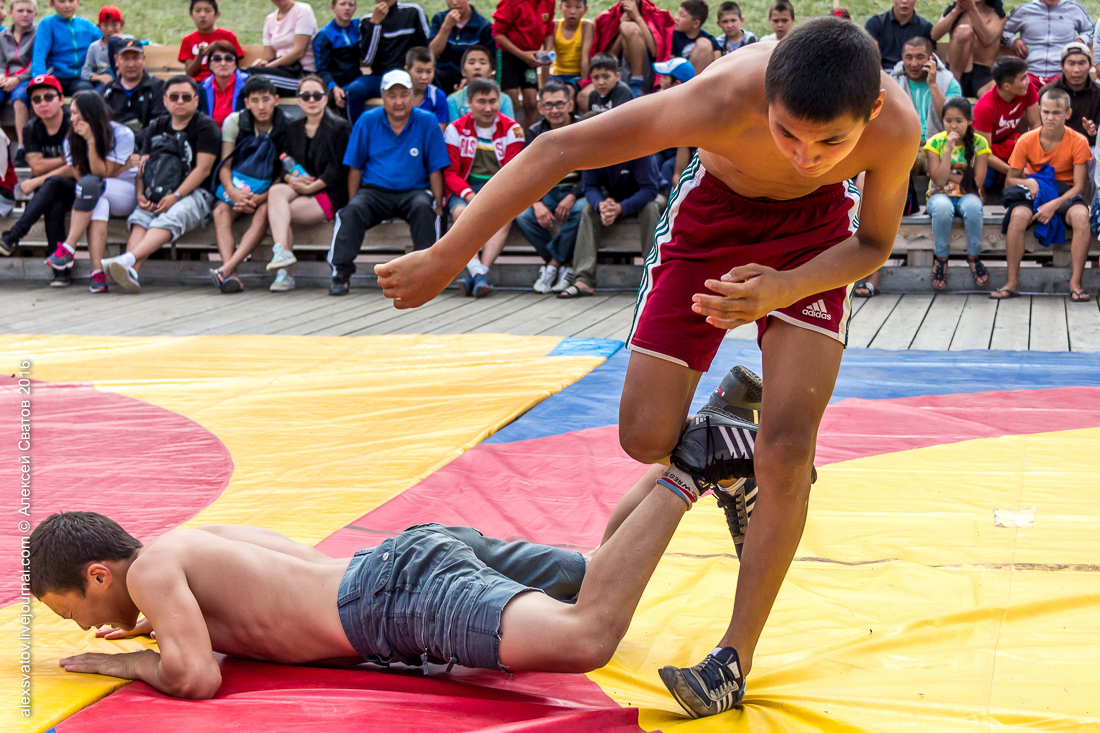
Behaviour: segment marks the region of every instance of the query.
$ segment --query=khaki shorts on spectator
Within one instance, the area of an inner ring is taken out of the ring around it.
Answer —
[[[213,195],[205,189],[198,189],[179,201],[162,214],[158,215],[137,207],[127,219],[127,227],[139,226],[147,229],[158,228],[168,230],[171,234],[171,241],[175,241],[185,233],[205,226],[211,214],[214,200]]]

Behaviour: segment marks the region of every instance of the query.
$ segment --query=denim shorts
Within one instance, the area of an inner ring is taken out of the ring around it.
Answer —
[[[471,528],[426,524],[412,527],[372,548],[355,553],[340,584],[338,595],[339,617],[350,644],[366,661],[382,665],[399,663],[418,667],[430,662],[506,671],[500,661],[500,622],[504,606],[519,593],[535,590],[567,602],[579,591],[586,564],[580,553],[524,542],[507,542],[485,537]]]

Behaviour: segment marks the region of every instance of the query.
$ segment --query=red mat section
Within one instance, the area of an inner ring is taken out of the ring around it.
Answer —
[[[347,732],[364,730],[517,732],[542,731],[639,731],[635,709],[621,709],[584,675],[506,674],[469,670],[431,678],[411,673],[295,668],[230,660],[223,661],[223,686],[216,700],[198,703],[170,699],[139,683],[129,685],[57,726],[58,733],[122,733],[166,725],[174,730]],[[584,549],[596,546],[613,505],[645,469],[619,450],[615,425],[527,441],[480,445],[399,496],[326,539],[319,547],[333,556],[346,556],[412,524],[429,521],[475,526],[487,534]],[[1100,426],[1100,388],[1068,388],[881,400],[846,399],[830,406],[822,423],[817,465],[970,439]]]
[[[58,510],[83,510],[99,512],[112,517],[143,542],[185,522],[219,496],[232,476],[233,464],[229,452],[216,436],[186,417],[129,397],[97,390],[92,384],[32,382],[31,488],[33,499],[30,527]],[[16,521],[0,524],[0,606],[13,602],[19,596],[20,536]],[[19,393],[17,379],[0,376],[0,420],[11,454],[24,454],[17,446],[21,402],[29,398]],[[21,486],[18,463],[6,461],[0,469],[0,484],[13,488]]]

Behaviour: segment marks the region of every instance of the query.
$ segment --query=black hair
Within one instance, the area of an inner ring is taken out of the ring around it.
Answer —
[[[617,59],[612,55],[604,53],[599,53],[591,56],[590,67],[590,74],[598,70],[604,70],[613,73],[617,73],[619,69],[619,64]]]
[[[165,90],[164,94],[167,95],[169,87],[179,84],[184,84],[188,85],[196,96],[199,94],[199,87],[192,77],[185,74],[182,74],[173,76],[166,80],[164,89]]]
[[[430,51],[427,47],[416,47],[410,48],[406,54],[405,61],[405,66],[411,68],[415,63],[434,64],[434,59]]]
[[[110,122],[112,117],[103,97],[97,92],[88,90],[77,92],[72,98],[71,103],[78,111],[91,130],[94,144],[99,157],[103,159],[113,150],[116,142]],[[74,166],[82,177],[90,174],[88,142],[70,127],[67,137]]]
[[[765,76],[765,96],[768,104],[780,103],[796,118],[811,122],[828,122],[848,114],[868,121],[881,87],[881,63],[878,48],[868,33],[858,25],[832,16],[825,16],[812,19],[794,28],[774,50],[768,63]]]
[[[261,74],[252,74],[245,82],[242,93],[243,98],[248,99],[252,94],[266,93],[272,96],[278,96],[278,91],[273,81],[268,76]]]
[[[904,42],[904,46],[922,46],[929,56],[935,55],[935,43],[928,38],[923,36],[915,36],[908,39]]]
[[[717,10],[717,18],[720,19],[723,14],[734,13],[739,17],[743,17],[743,15],[740,7],[738,3],[727,0],[720,4]]]
[[[992,75],[996,86],[998,87],[1015,79],[1021,74],[1028,71],[1027,62],[1014,56],[1005,56],[996,60],[992,68]]]
[[[546,94],[553,93],[565,93],[568,99],[572,99],[573,95],[573,88],[571,84],[567,84],[558,79],[551,78],[538,90],[537,97],[540,102]]]
[[[195,5],[199,3],[206,3],[212,6],[216,14],[219,12],[217,0],[190,0],[189,14],[193,10]]]
[[[709,14],[709,8],[705,0],[683,0],[680,5],[680,8],[684,9],[693,19],[698,21],[702,24],[706,21]]]
[[[116,522],[98,513],[76,511],[51,514],[37,526],[29,538],[29,553],[28,561],[30,591],[39,600],[46,592],[63,593],[74,591],[84,594],[84,571],[90,563],[130,559],[143,545]]]
[[[1043,90],[1039,98],[1040,104],[1044,98],[1049,97],[1054,100],[1061,102],[1064,111],[1071,109],[1072,103],[1071,99],[1068,93],[1061,88],[1052,86]]]
[[[964,171],[960,187],[964,193],[978,193],[978,186],[973,173],[973,166],[975,147],[975,134],[972,122],[973,118],[972,106],[965,97],[953,97],[946,100],[941,110],[941,119],[946,116],[947,110],[956,110],[966,118],[969,124],[967,130],[962,139],[966,167]],[[950,165],[952,151],[945,150],[946,162]]]
[[[467,100],[470,101],[476,96],[496,93],[499,98],[501,92],[500,88],[495,80],[486,78],[476,78],[467,83]]]
[[[495,55],[485,46],[477,44],[474,44],[467,47],[463,53],[460,64],[460,69],[464,67],[467,57],[472,53],[479,52],[485,54],[488,58],[491,69],[495,69]]]
[[[585,7],[589,6],[588,5],[588,0],[580,0]],[[561,3],[564,4],[564,3],[565,2]]]
[[[222,39],[214,42],[209,45],[206,50],[205,55],[208,59],[212,55],[218,52],[230,53],[236,60],[239,66],[240,57],[233,45],[229,41]]]
[[[776,0],[770,7],[768,13],[768,19],[770,20],[773,13],[778,12],[788,12],[793,20],[795,19],[795,10],[793,4],[787,0]]]

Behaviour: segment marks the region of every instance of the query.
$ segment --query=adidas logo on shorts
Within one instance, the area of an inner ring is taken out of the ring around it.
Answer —
[[[832,316],[828,312],[823,299],[819,299],[802,310],[803,315],[823,320],[830,321],[832,320]]]

